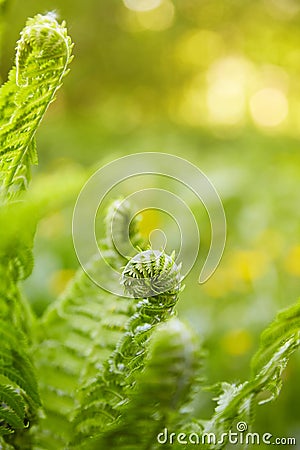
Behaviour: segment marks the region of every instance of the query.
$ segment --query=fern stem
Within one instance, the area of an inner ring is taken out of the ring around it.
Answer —
[[[174,307],[177,301],[180,290],[180,268],[175,264],[174,255],[169,256],[162,252],[148,250],[140,253],[129,261],[122,273],[122,282],[127,293],[135,297],[139,296],[135,312],[129,320],[124,333],[115,350],[103,365],[103,369],[96,378],[82,390],[82,396],[78,412],[74,420],[74,426],[76,433],[76,437],[73,443],[74,447],[81,445],[84,439],[93,434],[99,435],[108,426],[116,421],[120,414],[120,406],[128,401],[126,392],[135,386],[136,374],[143,369],[149,340],[156,326],[165,321],[174,314]]]

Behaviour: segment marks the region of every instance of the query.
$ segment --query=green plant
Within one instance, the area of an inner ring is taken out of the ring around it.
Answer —
[[[255,405],[260,402],[274,400],[280,392],[282,373],[291,355],[300,343],[300,302],[281,313],[262,335],[260,348],[253,359],[252,374],[249,380],[241,384],[220,383],[216,410],[211,419],[206,421],[194,417],[192,405],[194,394],[200,385],[199,374],[202,352],[196,335],[174,315],[181,288],[180,267],[175,264],[174,257],[148,248],[139,233],[137,217],[130,225],[130,237],[138,253],[132,258],[124,258],[117,250],[111,238],[110,224],[114,215],[118,233],[126,235],[131,215],[130,203],[116,201],[109,208],[106,220],[106,237],[101,244],[104,255],[115,268],[123,268],[121,281],[127,296],[119,297],[103,291],[80,269],[63,294],[48,309],[40,319],[36,318],[19,290],[19,282],[30,275],[33,266],[32,247],[37,220],[51,207],[51,194],[39,193],[31,198],[24,194],[30,178],[30,166],[37,161],[34,140],[36,130],[61,83],[71,59],[72,45],[64,24],[59,25],[53,14],[29,19],[17,46],[16,64],[0,91],[1,126],[0,130],[1,152],[0,179],[1,184],[0,309],[0,448],[5,450],[20,449],[81,449],[116,448],[126,450],[160,448],[156,437],[166,427],[173,431],[195,432],[200,436],[211,432],[219,436],[229,431],[237,420],[253,421]],[[107,271],[107,266],[95,256],[90,263],[89,271]],[[193,443],[175,443],[164,447],[189,448]],[[204,444],[203,448],[225,448],[226,442],[218,444]]]

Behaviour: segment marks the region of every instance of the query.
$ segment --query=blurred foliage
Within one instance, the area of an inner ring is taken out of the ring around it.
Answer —
[[[46,0],[21,2],[13,0],[6,6],[6,25],[1,52],[1,78],[5,79],[11,63],[16,39],[28,16],[54,9],[67,21],[71,36],[75,42],[72,76],[67,79],[62,93],[50,109],[37,137],[40,157],[39,178],[50,177],[62,166],[71,174],[75,167],[80,175],[67,204],[63,202],[46,215],[39,225],[36,240],[36,263],[32,278],[26,282],[25,290],[39,312],[62,290],[78,265],[73,248],[71,233],[71,214],[83,175],[81,167],[100,166],[116,157],[139,151],[165,151],[185,157],[201,168],[213,181],[223,201],[228,221],[228,238],[224,257],[214,276],[203,287],[197,284],[199,265],[189,274],[179,307],[181,315],[188,318],[205,341],[210,353],[207,363],[211,380],[243,381],[260,332],[272,319],[279,308],[290,305],[299,295],[300,257],[298,191],[300,176],[299,136],[300,132],[300,87],[299,72],[300,4],[295,0],[263,0],[259,1],[215,0],[149,0],[148,5],[161,5],[147,11],[136,11],[128,7],[138,3],[133,0],[88,0],[81,2]],[[273,404],[260,408],[255,429],[276,434],[300,436],[298,404],[300,400],[299,374],[300,364],[298,355],[292,360],[285,373],[285,384],[280,398]],[[210,236],[204,213],[196,202],[191,207],[201,224],[202,254],[208,248]],[[198,400],[198,409],[209,416],[214,405],[202,398]],[[152,217],[153,229],[164,223],[163,217]],[[38,188],[40,182],[35,179],[31,190]]]

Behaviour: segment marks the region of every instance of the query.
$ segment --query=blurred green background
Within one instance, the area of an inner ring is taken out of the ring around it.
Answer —
[[[68,177],[73,179],[66,202],[42,220],[37,230],[34,273],[24,287],[38,314],[60,293],[78,266],[72,242],[71,225],[74,203],[85,178],[97,168],[119,156],[142,151],[161,151],[184,157],[194,163],[209,176],[222,198],[228,222],[228,236],[224,256],[216,273],[205,285],[198,285],[199,263],[187,278],[179,309],[180,317],[189,321],[202,338],[207,349],[206,376],[210,384],[219,380],[244,381],[249,373],[249,362],[258,345],[259,334],[273,318],[277,310],[293,303],[299,295],[300,265],[299,218],[300,148],[300,3],[296,0],[87,0],[83,2],[66,0],[28,0],[24,2],[15,0],[8,3],[5,10],[6,26],[3,31],[1,65],[1,78],[5,79],[14,59],[15,42],[28,16],[54,10],[65,20],[75,45],[71,71],[38,132],[39,167],[34,170],[32,189],[43,189],[44,179],[63,184]],[[284,385],[280,398],[274,403],[259,408],[254,431],[269,432],[277,436],[296,436],[300,443],[300,360],[297,354],[290,363],[284,375]],[[209,246],[209,224],[201,205],[192,202],[191,207],[200,222],[202,260]],[[143,218],[144,232],[164,225],[164,218],[153,213]],[[201,394],[197,407],[202,415],[208,418],[213,408],[210,394]]]

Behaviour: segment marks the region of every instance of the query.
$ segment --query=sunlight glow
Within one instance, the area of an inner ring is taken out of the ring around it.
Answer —
[[[246,86],[249,78],[250,66],[248,62],[241,58],[229,57],[217,61],[209,70],[207,76],[208,80],[207,105],[210,118],[212,122],[228,125],[232,125],[238,123],[244,118],[246,106]]]
[[[275,127],[281,124],[286,118],[288,114],[288,101],[286,96],[281,90],[274,88],[265,88],[256,92],[252,97],[250,101],[250,109],[252,117],[255,123],[260,126],[265,127]]]

